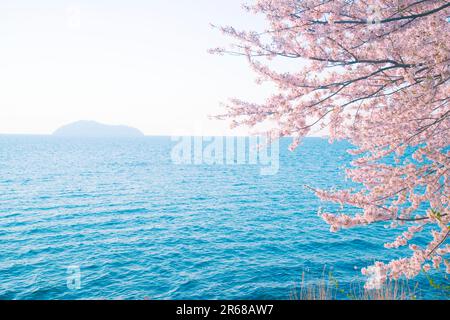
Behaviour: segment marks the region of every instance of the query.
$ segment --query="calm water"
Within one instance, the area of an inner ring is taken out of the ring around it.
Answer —
[[[0,299],[187,299],[286,299],[305,270],[311,282],[319,281],[325,264],[330,267],[343,286],[363,280],[359,269],[378,259],[386,260],[398,256],[402,252],[383,249],[383,242],[398,233],[380,226],[354,229],[332,234],[316,213],[319,206],[324,206],[303,185],[307,184],[317,187],[347,186],[341,168],[349,163],[350,157],[344,151],[349,147],[345,142],[329,145],[326,140],[310,138],[294,153],[287,151],[288,141],[282,140],[279,173],[273,176],[261,176],[258,165],[174,165],[169,154],[174,144],[168,137],[153,137],[117,140],[99,139],[81,140],[50,137],[0,136]],[[67,287],[68,271],[80,267],[81,287],[77,291]],[[432,292],[424,292],[426,297],[438,297]]]

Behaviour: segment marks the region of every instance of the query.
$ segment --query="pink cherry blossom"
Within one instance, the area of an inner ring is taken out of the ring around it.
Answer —
[[[258,31],[239,31],[232,27],[223,27],[222,31],[236,40],[231,49],[219,48],[211,51],[222,54],[229,53],[245,56],[261,82],[271,82],[277,88],[264,103],[255,103],[234,99],[227,105],[227,112],[219,118],[232,118],[236,125],[255,126],[262,123],[271,123],[274,135],[294,137],[293,149],[302,138],[316,128],[328,128],[331,140],[346,139],[357,148],[351,151],[355,158],[350,169],[346,170],[347,176],[362,187],[358,190],[314,190],[320,199],[360,208],[357,214],[340,214],[320,212],[320,216],[330,225],[332,231],[375,223],[388,223],[399,226],[408,225],[408,229],[384,246],[392,248],[409,245],[411,256],[384,263],[380,262],[362,271],[367,274],[377,273],[380,279],[405,277],[412,278],[431,265],[436,268],[443,264],[449,274],[449,262],[445,258],[450,252],[447,242],[450,234],[450,176],[450,84],[450,3],[446,1],[382,0],[361,1],[283,0],[256,0],[246,10],[266,17],[267,29]],[[432,229],[432,240],[423,248],[414,243],[415,234]],[[279,71],[277,61],[290,60],[291,72]],[[396,161],[385,161],[392,158]]]

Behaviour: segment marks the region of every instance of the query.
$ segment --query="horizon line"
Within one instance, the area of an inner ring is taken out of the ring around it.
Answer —
[[[75,136],[77,135],[69,136],[58,136],[51,133],[0,133],[0,136],[40,136],[45,137],[68,138],[132,138],[155,137],[254,137],[265,136],[262,134],[234,135],[227,134],[221,135],[214,134],[214,135],[182,134],[144,134],[141,136],[80,136]],[[320,138],[324,139],[329,138],[328,134],[323,136],[306,136],[302,138]],[[283,136],[282,138],[296,138],[293,136]]]

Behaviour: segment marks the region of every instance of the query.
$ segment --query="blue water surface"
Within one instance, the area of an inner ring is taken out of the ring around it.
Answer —
[[[302,273],[307,272],[309,281],[321,281],[324,267],[331,268],[334,276],[344,286],[364,280],[359,270],[377,260],[386,261],[409,252],[383,249],[383,242],[394,239],[398,232],[379,225],[330,233],[329,228],[317,215],[318,207],[324,206],[331,210],[340,210],[335,206],[321,203],[304,185],[324,188],[349,186],[350,182],[345,180],[342,168],[349,165],[351,158],[345,151],[351,146],[343,141],[330,145],[326,139],[307,138],[296,152],[288,152],[288,139],[281,141],[279,173],[275,175],[262,176],[258,165],[205,165],[173,164],[170,153],[175,143],[168,137],[151,137],[127,139],[82,139],[45,136],[0,136],[0,299],[289,299],[296,284],[301,281]],[[74,268],[80,270],[79,290],[67,284]],[[438,293],[424,290],[423,297],[436,298]]]

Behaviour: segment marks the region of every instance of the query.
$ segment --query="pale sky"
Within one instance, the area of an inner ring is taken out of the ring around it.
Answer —
[[[49,134],[60,126],[78,120],[94,120],[109,124],[122,124],[135,127],[149,135],[199,134],[212,135],[246,133],[242,131],[231,132],[225,122],[208,120],[208,115],[221,113],[220,104],[233,96],[258,102],[269,93],[267,89],[257,86],[254,81],[254,75],[243,58],[211,55],[206,50],[213,47],[222,46],[232,41],[208,24],[230,25],[246,29],[254,29],[262,26],[262,19],[250,15],[241,8],[242,0],[126,0],[89,0],[75,1],[53,0],[28,0],[6,1],[2,0],[0,6],[0,133]]]

